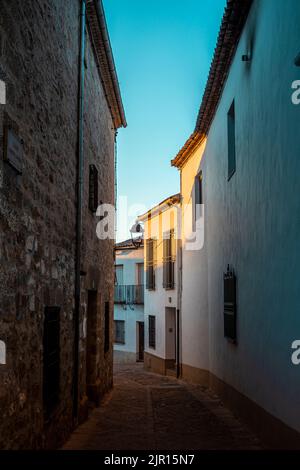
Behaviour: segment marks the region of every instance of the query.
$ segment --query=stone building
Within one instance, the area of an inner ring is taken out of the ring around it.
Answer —
[[[102,203],[114,204],[114,154],[116,130],[126,124],[103,8],[100,0],[0,0],[0,78],[6,85],[6,104],[0,104],[0,260],[0,449],[51,448],[59,446],[77,423],[87,416],[89,402],[97,403],[112,384],[112,327],[114,271],[114,240],[99,240],[96,235],[97,206]]]

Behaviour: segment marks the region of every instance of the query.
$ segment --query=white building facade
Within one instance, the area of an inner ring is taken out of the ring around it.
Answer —
[[[115,251],[116,260],[115,263],[115,286],[114,309],[114,363],[132,363],[144,360],[144,249],[142,243],[138,248],[134,246],[131,240],[116,244]]]
[[[210,386],[221,395],[224,401],[252,426],[269,445],[283,448],[300,447],[300,367],[292,363],[292,342],[300,337],[300,217],[300,131],[300,106],[292,103],[293,84],[300,76],[300,69],[293,63],[300,46],[300,2],[296,0],[283,1],[255,0],[242,2],[236,1],[228,3],[195,131],[172,162],[181,172],[182,218],[182,293],[179,301],[181,324],[181,375],[185,379]],[[193,249],[189,239],[196,219],[194,209],[186,210],[191,200],[202,207],[199,222],[204,224],[203,244]]]
[[[180,234],[180,195],[177,194],[168,198],[150,210],[145,214],[139,217],[139,221],[144,223],[145,257],[145,271],[146,275],[145,292],[145,369],[164,374],[176,375],[177,370],[179,347],[178,304],[178,286],[179,282],[178,263],[179,255],[178,251],[180,246],[177,239]]]

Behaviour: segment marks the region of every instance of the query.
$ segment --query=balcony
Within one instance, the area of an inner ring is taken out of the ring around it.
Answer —
[[[139,305],[144,305],[144,285],[115,285],[114,298],[114,303],[120,304]]]

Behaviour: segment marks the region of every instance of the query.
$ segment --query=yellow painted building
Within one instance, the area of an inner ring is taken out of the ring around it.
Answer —
[[[180,195],[176,194],[168,198],[144,214],[139,217],[139,221],[144,223],[145,258],[144,262],[146,283],[145,288],[145,347],[144,362],[147,369],[164,374],[176,374],[177,369],[179,348],[178,340],[179,336],[178,315],[177,307],[178,303],[178,261],[180,250],[180,245],[178,241],[181,232],[180,221]]]

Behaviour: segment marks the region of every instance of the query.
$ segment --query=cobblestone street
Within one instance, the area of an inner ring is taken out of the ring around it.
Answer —
[[[63,448],[69,450],[187,450],[228,449],[259,449],[260,445],[257,439],[225,408],[217,397],[200,386],[188,384],[171,377],[162,376],[144,371],[142,363],[131,366],[119,366],[115,369],[114,388],[102,404],[100,408],[93,410],[88,421],[79,427]]]

